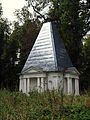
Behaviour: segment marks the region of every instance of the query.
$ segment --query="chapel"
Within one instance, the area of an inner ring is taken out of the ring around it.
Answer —
[[[39,92],[43,92],[47,90],[51,90],[56,89],[54,90],[63,89],[64,94],[72,95],[71,94],[79,95],[79,74],[78,70],[74,67],[66,50],[64,44],[63,40],[61,38],[56,25],[55,22],[45,22],[47,23],[43,23],[42,27],[32,48],[24,66],[21,72],[20,76],[19,91],[23,91],[22,92],[27,94],[31,91],[37,90]]]

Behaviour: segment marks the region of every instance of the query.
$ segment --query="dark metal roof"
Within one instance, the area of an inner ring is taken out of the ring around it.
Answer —
[[[42,68],[44,72],[45,71],[62,71],[64,68],[71,67],[73,66],[71,62],[67,52],[64,46],[64,44],[56,27],[55,23],[47,22],[48,23],[44,23],[37,38],[31,51],[26,62],[22,71],[22,73],[28,69],[32,67],[38,68]]]
[[[72,63],[68,54],[65,48],[64,43],[61,38],[55,23],[52,23],[52,27],[54,42],[55,50],[57,63],[57,67],[59,71],[61,71],[66,68],[71,67],[73,67]]]

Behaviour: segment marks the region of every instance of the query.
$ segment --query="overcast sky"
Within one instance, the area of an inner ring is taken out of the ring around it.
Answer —
[[[13,21],[15,18],[13,13],[15,10],[16,9],[20,9],[26,4],[25,0],[0,0],[0,3],[2,3],[3,13],[4,17],[8,18],[9,21]]]

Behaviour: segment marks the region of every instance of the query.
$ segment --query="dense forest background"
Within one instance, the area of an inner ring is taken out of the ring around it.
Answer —
[[[84,91],[85,90],[90,90],[90,35],[84,37],[86,34],[90,29],[90,0],[81,1],[79,0],[51,0],[47,1],[39,0],[26,0],[28,4],[29,5],[25,6],[20,10],[16,10],[15,13],[17,20],[12,23],[12,24],[6,19],[2,17],[3,11],[1,3],[0,4],[0,89],[4,89],[4,88],[12,90],[18,90],[19,80],[19,75],[27,58],[30,51],[35,41],[40,29],[43,22],[51,21],[55,21],[59,30],[61,36],[64,42],[66,48],[72,61],[73,65],[77,68],[80,73],[80,90]],[[49,6],[49,10],[50,9],[48,13],[43,15],[40,11],[44,11],[42,10],[51,3],[53,4]],[[34,11],[33,16],[30,11],[29,7],[33,7]],[[13,26],[13,30],[11,29],[12,27],[10,26]]]

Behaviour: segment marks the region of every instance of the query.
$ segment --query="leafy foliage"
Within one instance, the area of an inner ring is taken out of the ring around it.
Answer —
[[[17,11],[18,23],[17,20],[14,24],[14,29],[12,33],[10,33],[10,25],[7,20],[6,20],[1,17],[0,20],[0,88],[6,88],[12,90],[13,90],[17,89],[19,85],[18,86],[19,78],[19,73],[20,73],[25,62],[30,51],[35,40],[36,39],[39,28],[38,21],[39,20],[35,21],[31,18],[30,20],[29,16],[29,12],[27,8],[25,6],[21,11]],[[22,22],[22,25],[19,23]],[[18,56],[20,53],[20,57]],[[18,19],[21,18],[23,19]],[[0,12],[1,14],[1,10]]]
[[[81,84],[81,88],[85,89],[86,91],[86,89],[90,90],[90,79],[89,81],[90,77],[90,36],[88,37],[83,41],[85,42],[83,46],[82,52],[83,54],[83,62],[81,72],[81,82],[80,80]]]
[[[0,18],[2,14],[2,6],[0,2]]]
[[[44,10],[43,9],[47,6],[50,1],[53,1],[51,0],[26,0],[28,3],[28,7],[32,7],[34,11],[36,14],[35,15],[39,18],[43,18],[45,22],[47,19],[48,18],[46,18],[44,13],[44,15],[40,12]]]
[[[26,22],[25,23],[22,27],[21,30],[22,37],[20,41],[19,40],[20,44],[20,51],[21,49],[20,53],[21,51],[20,58],[20,64],[18,65],[21,65],[21,70],[23,66],[24,65],[29,53],[30,52],[35,41],[39,30],[39,27],[36,21],[28,21]]]
[[[25,6],[21,9],[23,10],[16,10],[15,12],[16,18],[17,16],[18,21],[14,23],[14,30],[11,35],[10,38],[11,39],[15,39],[13,40],[17,41],[18,45],[18,49],[20,54],[20,56],[18,60],[19,64],[18,65],[18,72],[20,73],[24,65],[29,53],[30,52],[33,45],[37,36],[38,32],[40,28],[40,23],[38,19],[35,19],[35,21],[32,17],[32,14],[29,12],[28,7]]]
[[[88,31],[89,25],[86,24],[89,24],[89,17],[88,19],[89,15],[87,14],[86,16],[86,11],[89,10],[87,6],[88,3],[85,4],[83,1],[83,3],[78,0],[59,0],[61,1],[57,0],[52,0],[53,6],[53,7],[50,13],[48,14],[51,15],[51,18],[55,18],[57,22],[56,22],[58,25],[58,27],[60,31],[61,36],[64,41],[66,48],[67,49],[73,64],[73,65],[79,69],[81,64],[81,57],[82,45],[82,41],[81,41],[83,37],[86,33]],[[87,19],[87,23],[86,21]]]
[[[22,93],[12,92],[12,93],[5,90],[4,91],[0,91],[0,119],[5,120],[11,119],[16,120],[35,120],[52,120],[50,119],[57,120],[76,120],[89,120],[90,116],[90,103],[86,100],[90,101],[90,97],[88,95],[79,97],[81,96],[74,97],[74,100],[72,106],[71,103],[71,96],[64,96],[64,104],[63,111],[60,107],[60,94],[58,92],[54,91],[50,92],[50,91],[43,93],[40,94],[36,92],[32,92],[31,91],[30,96],[23,95]]]
[[[10,36],[11,32],[10,28],[10,24],[6,18],[5,20],[2,16],[2,15],[1,13],[0,22],[0,89],[7,88],[8,90],[8,88],[12,90],[13,88],[14,90],[16,83],[17,85],[17,75],[16,68],[17,68],[15,64],[16,59],[17,61],[17,56],[16,54],[18,45],[17,45],[16,41],[10,40]],[[2,12],[1,5],[0,3],[0,13]]]
[[[64,41],[65,46],[68,51],[69,54],[73,64],[79,71],[80,73],[80,87],[82,90],[86,89],[90,86],[89,83],[90,76],[89,75],[90,70],[89,69],[90,63],[88,59],[90,56],[90,52],[89,47],[84,47],[86,46],[85,44],[83,48],[82,40],[84,35],[86,35],[86,34],[90,28],[90,10],[89,12],[90,1],[86,0],[87,1],[73,0],[75,1],[71,0],[52,0],[53,6],[49,14],[49,16],[51,16],[52,21],[53,19],[56,20],[57,26],[60,32],[61,36]],[[88,58],[86,57],[87,55],[88,57]],[[89,42],[88,43],[89,45]]]
[[[17,19],[18,23],[19,23],[22,24],[20,23],[24,24],[24,23],[32,18],[32,15],[29,11],[28,7],[26,6],[25,6],[20,10],[21,9],[16,9],[14,13]],[[15,21],[15,23],[16,23],[16,22]]]

